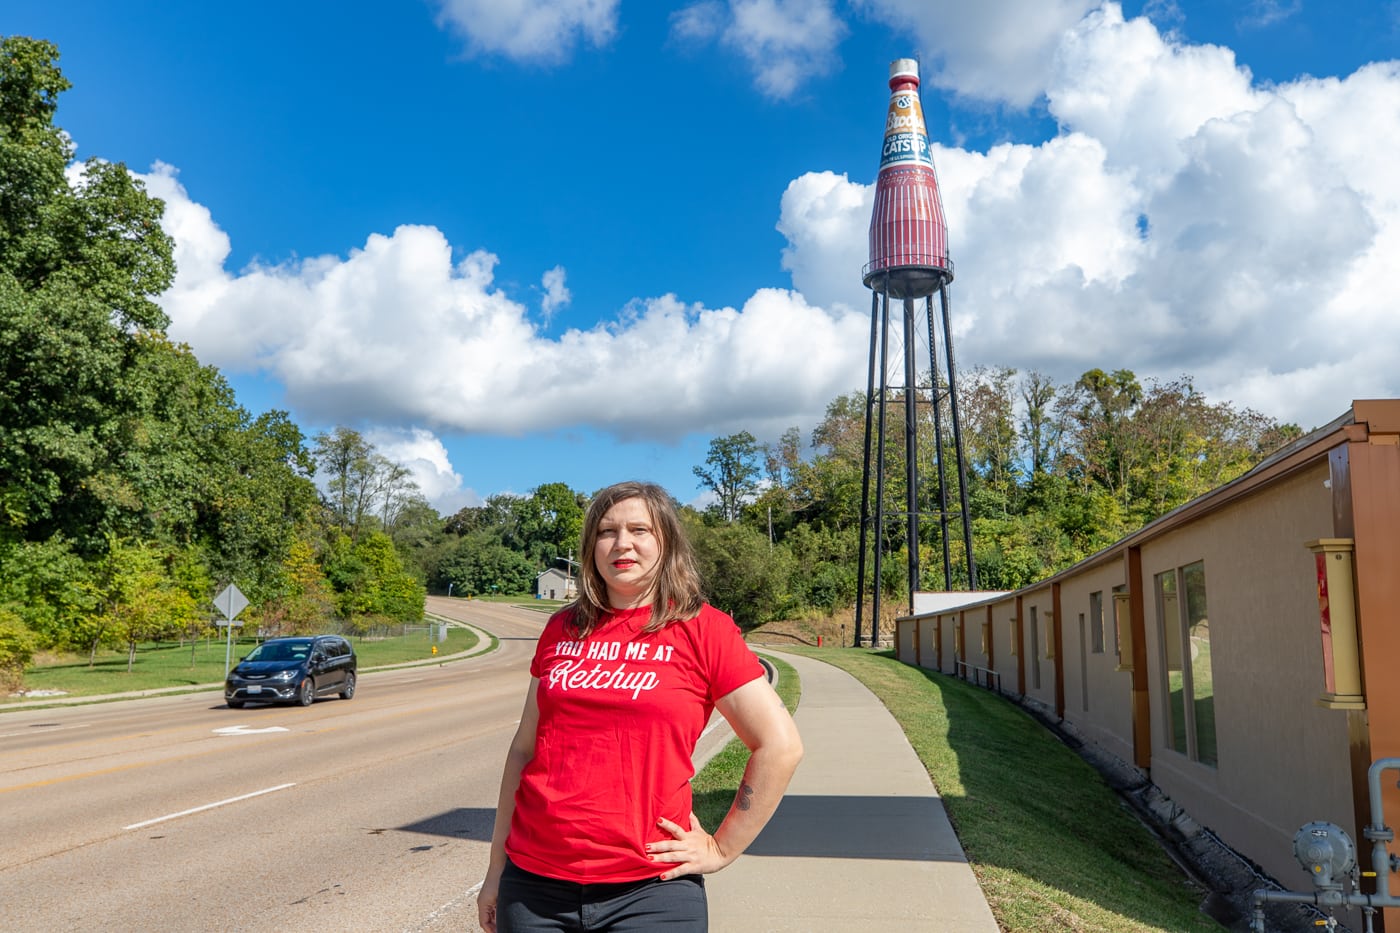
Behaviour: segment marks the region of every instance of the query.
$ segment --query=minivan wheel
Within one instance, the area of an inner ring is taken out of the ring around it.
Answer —
[[[315,699],[316,692],[314,682],[312,678],[308,677],[301,682],[297,696],[297,700],[300,705],[304,707],[308,707],[312,705]]]
[[[344,700],[349,700],[353,698],[356,688],[356,674],[350,671],[346,676],[343,686],[339,694],[340,698]]]
[[[233,700],[227,700],[226,705],[231,709],[242,709],[245,705],[243,701]]]

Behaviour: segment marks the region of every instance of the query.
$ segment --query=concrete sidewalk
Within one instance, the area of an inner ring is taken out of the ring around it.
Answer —
[[[997,933],[998,928],[929,776],[891,714],[867,688],[842,670],[816,660],[761,648],[791,664],[802,680],[802,699],[795,718],[804,742],[805,756],[776,815],[748,852],[726,870],[707,878],[712,929],[718,933],[825,933],[829,931],[939,931],[943,933]]]

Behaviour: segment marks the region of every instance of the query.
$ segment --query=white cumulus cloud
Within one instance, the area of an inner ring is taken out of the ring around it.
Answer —
[[[701,0],[672,14],[672,37],[680,41],[701,42],[716,39],[743,58],[753,73],[756,85],[767,96],[777,99],[790,98],[806,80],[831,72],[837,65],[836,48],[849,30],[836,14],[831,0],[730,0],[726,6],[714,0]]]
[[[191,200],[171,167],[158,165],[144,180],[167,203],[166,226],[176,240],[177,281],[160,300],[171,318],[170,336],[194,346],[202,359],[231,372],[263,372],[283,384],[288,405],[315,423],[368,424],[511,436],[583,425],[626,439],[676,440],[692,432],[721,432],[813,421],[828,400],[850,388],[850,373],[861,371],[864,351],[862,315],[821,308],[790,289],[762,289],[739,308],[705,308],[669,295],[635,301],[612,319],[550,339],[531,322],[525,306],[493,286],[494,255],[478,250],[454,265],[450,245],[437,228],[405,225],[388,234],[374,234],[348,256],[323,256],[275,265],[254,264],[236,273],[224,269],[230,243],[204,207]]]
[[[542,278],[542,286],[544,294],[541,300],[541,309],[547,321],[559,309],[568,305],[572,298],[571,293],[566,284],[566,270],[561,266],[557,266],[545,272]]]
[[[911,56],[918,53],[924,67],[924,81],[966,97],[1008,103],[1017,107],[1029,106],[1041,96],[1052,71],[1054,56],[1064,35],[1090,10],[1098,5],[1099,0],[1003,0],[993,3],[968,3],[955,0],[852,0],[852,5],[903,34],[911,34],[918,39],[918,48],[908,50]]]
[[[452,466],[448,452],[439,438],[431,432],[421,428],[407,428],[375,427],[365,432],[364,438],[381,455],[408,470],[422,495],[443,514],[452,514],[464,507],[482,504],[483,498],[474,491],[463,487],[463,479]]]
[[[596,47],[606,46],[617,33],[618,0],[439,0],[439,22],[464,39],[471,54],[497,54],[514,60],[550,64],[565,61],[580,39]]]
[[[1141,378],[1191,376],[1207,396],[1313,427],[1336,417],[1353,399],[1400,393],[1393,349],[1400,341],[1393,296],[1395,257],[1400,255],[1400,62],[1375,63],[1347,75],[1260,86],[1224,47],[1190,44],[1108,4],[1079,17],[1085,4],[1059,3],[1027,19],[1037,52],[997,87],[971,63],[943,57],[939,79],[1016,101],[1038,86],[1060,130],[1044,143],[934,149],[956,271],[950,310],[960,369],[975,364],[1035,369],[1068,383],[1090,367],[1133,369]],[[468,433],[513,436],[574,429],[651,442],[744,430],[772,438],[789,425],[813,426],[830,400],[864,383],[871,293],[860,285],[874,187],[832,168],[793,178],[775,208],[792,288],[760,288],[736,307],[706,307],[672,294],[641,296],[591,327],[550,335],[537,326],[523,295],[511,295],[495,282],[496,257],[488,251],[456,252],[438,228],[410,224],[367,235],[349,252],[230,270],[228,237],[167,165],[156,164],[145,180],[167,206],[164,224],[175,240],[178,280],[161,301],[172,320],[170,335],[227,372],[258,372],[282,384],[288,405],[311,423],[380,425],[412,460],[419,485],[470,501],[437,438]],[[741,11],[778,24],[806,11],[829,16],[830,4],[736,2],[687,7],[672,34],[718,38],[739,24]],[[540,282],[544,317],[573,298],[557,265]],[[864,6],[886,17],[920,15],[922,5],[866,0]],[[970,9],[951,29],[978,36],[996,17]],[[837,31],[817,29],[815,48],[832,49]]]
[[[1355,398],[1394,395],[1400,383],[1389,348],[1400,342],[1400,322],[1387,281],[1400,254],[1400,180],[1389,165],[1400,144],[1400,63],[1377,63],[1344,78],[1307,78],[1277,86],[1258,86],[1225,48],[1188,44],[1161,34],[1145,19],[1126,20],[1109,4],[1078,22],[1059,45],[1048,99],[1061,133],[1040,145],[1002,144],[983,152],[935,148],[957,277],[952,286],[952,318],[960,366],[977,363],[1041,370],[1064,382],[1093,367],[1134,369],[1139,376],[1169,379],[1188,373],[1208,396],[1312,427],[1334,418]],[[789,240],[783,262],[805,297],[826,307],[859,307],[870,300],[851,272],[863,261],[872,187],[829,173],[812,173],[792,182],[784,196],[779,228]]]

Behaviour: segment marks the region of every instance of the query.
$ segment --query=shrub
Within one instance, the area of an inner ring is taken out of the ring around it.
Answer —
[[[15,612],[0,606],[0,691],[7,693],[15,692],[22,688],[24,670],[33,658],[35,647],[35,638]]]

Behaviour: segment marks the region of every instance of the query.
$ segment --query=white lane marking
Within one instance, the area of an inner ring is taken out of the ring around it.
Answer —
[[[450,914],[454,913],[478,894],[484,884],[484,880],[469,889],[460,896],[441,906],[424,917],[420,924],[405,933],[416,933],[437,925],[439,920],[448,919]]]
[[[229,735],[249,735],[282,732],[289,732],[288,728],[277,726],[273,726],[256,729],[250,726],[242,725],[218,728],[213,730],[214,734]]]
[[[140,822],[123,827],[124,831],[140,828],[207,810],[296,786],[296,783],[287,783],[201,806]]]

